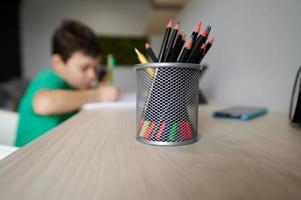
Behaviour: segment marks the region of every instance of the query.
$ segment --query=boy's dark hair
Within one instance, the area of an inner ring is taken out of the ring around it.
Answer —
[[[55,31],[52,38],[52,54],[58,54],[62,59],[65,62],[71,57],[73,53],[77,51],[81,51],[85,54],[92,57],[96,57],[100,55],[101,51],[100,45],[97,40],[95,33],[87,26],[77,21],[73,20],[64,20],[62,23]]]

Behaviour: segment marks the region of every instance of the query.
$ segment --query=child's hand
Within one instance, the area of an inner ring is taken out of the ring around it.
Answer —
[[[119,90],[115,87],[111,85],[107,85],[101,84],[96,89],[97,94],[99,102],[100,101],[105,102],[116,101],[119,97]]]

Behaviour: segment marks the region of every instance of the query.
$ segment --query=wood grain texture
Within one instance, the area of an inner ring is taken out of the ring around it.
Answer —
[[[0,199],[99,199],[175,199],[214,199],[218,200],[255,199],[301,199],[301,130],[289,126],[287,116],[273,113],[247,122],[219,119],[212,119],[211,112],[220,106],[201,106],[199,112],[199,125],[200,141],[192,145],[176,147],[161,147],[145,145],[137,142],[135,138],[135,110],[128,110],[124,109],[116,110],[82,111],[74,117],[30,144],[12,154],[0,162]]]

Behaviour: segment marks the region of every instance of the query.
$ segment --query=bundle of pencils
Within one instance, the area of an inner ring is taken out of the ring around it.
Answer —
[[[146,50],[149,60],[146,59],[137,49],[135,50],[141,63],[148,63],[149,61],[154,62],[170,62],[189,63],[193,63],[200,64],[203,59],[213,44],[216,38],[212,38],[207,42],[211,29],[211,25],[205,26],[201,32],[202,26],[202,22],[197,23],[191,35],[187,41],[186,40],[185,35],[183,30],[180,30],[180,24],[178,21],[173,28],[173,22],[171,18],[166,27],[166,28],[161,46],[158,56],[157,57],[155,53],[152,49],[151,45],[147,43],[145,45]]]
[[[143,106],[141,116],[139,116],[138,131],[139,136],[147,140],[165,142],[172,142],[187,141],[192,139],[195,132],[195,126],[193,126],[187,108],[188,101],[186,97],[187,89],[179,84],[171,84],[175,80],[183,80],[182,76],[186,70],[184,66],[182,69],[175,69],[170,71],[168,68],[152,67],[148,67],[144,69],[148,76],[147,79],[150,82],[147,84],[149,88],[143,101]],[[211,28],[210,24],[202,29],[202,22],[197,23],[193,31],[187,41],[184,31],[180,29],[180,23],[178,22],[173,26],[172,20],[169,20],[164,35],[160,50],[157,57],[150,44],[146,43],[145,46],[147,57],[140,53],[138,49],[135,50],[139,60],[142,64],[151,63],[161,63],[165,62],[176,63],[191,63],[200,64],[203,59],[213,44],[216,39],[212,38],[207,42]],[[164,106],[158,106],[159,104]]]
[[[158,57],[157,57],[150,44],[146,43],[145,46],[149,60],[146,57],[135,48],[135,51],[138,57],[139,61],[143,64],[149,63],[150,60],[153,63],[167,62],[190,63],[200,64],[203,59],[213,44],[216,38],[211,38],[209,42],[207,42],[208,37],[211,30],[211,26],[209,25],[201,31],[202,27],[202,22],[197,23],[191,35],[187,41],[186,40],[184,31],[180,29],[180,24],[178,21],[173,28],[173,22],[171,18],[166,27],[163,39]],[[146,72],[152,77],[152,81],[151,88],[148,94],[148,98],[144,107],[144,112],[147,110],[150,99],[155,81],[158,73],[159,68],[146,68]]]

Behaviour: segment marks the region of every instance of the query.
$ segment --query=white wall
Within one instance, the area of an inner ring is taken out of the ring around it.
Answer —
[[[238,104],[267,106],[272,110],[288,112],[289,100],[295,74],[300,63],[301,41],[301,24],[299,20],[301,16],[301,1],[296,0],[191,0],[179,15],[180,22],[188,35],[200,18],[205,23],[211,23],[213,27],[211,35],[216,36],[217,42],[208,54],[204,62],[209,63],[210,68],[201,83],[205,93],[210,99],[217,99],[221,101],[227,101]],[[49,68],[50,42],[51,35],[55,27],[65,18],[79,19],[93,28],[98,34],[129,35],[142,35],[150,9],[147,0],[54,0],[50,1],[42,0],[24,0],[21,10],[21,20],[23,69],[25,77],[30,78],[42,69]],[[135,73],[130,69],[126,70],[117,68],[115,74],[120,78],[119,83],[127,83],[127,89],[131,90],[135,83]],[[162,37],[154,35],[151,39],[155,51],[158,52]]]
[[[284,112],[288,112],[289,103],[294,77],[298,67],[301,63],[301,25],[300,21],[301,17],[301,1],[295,0],[191,0],[179,15],[179,18],[186,32],[190,32],[199,19],[203,22],[212,24],[212,29],[211,36],[216,36],[216,43],[212,48],[204,61],[210,64],[210,68],[201,83],[205,93],[211,98],[240,104],[268,106],[271,110],[275,110]]]
[[[113,35],[123,35],[138,36],[143,35],[146,22],[150,9],[148,2],[143,0],[50,0],[25,0],[22,2],[21,13],[21,41],[22,63],[24,75],[27,78],[31,78],[42,69],[49,68],[50,48],[50,44],[51,36],[55,28],[60,24],[63,19],[77,19],[87,24],[98,34]],[[133,77],[124,77],[123,82],[126,82]]]

